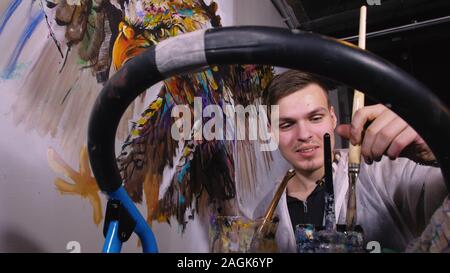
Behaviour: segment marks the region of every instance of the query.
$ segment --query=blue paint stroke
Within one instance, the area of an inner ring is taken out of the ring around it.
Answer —
[[[177,12],[186,17],[193,17],[194,13],[193,14],[193,10],[189,9],[184,9],[186,10],[180,10]]]
[[[1,17],[0,22],[0,34],[2,33],[7,23],[12,16],[15,11],[21,3],[23,1],[21,0],[13,0],[15,1],[11,1],[8,7],[5,12]]]
[[[190,162],[187,162],[184,167],[183,167],[181,172],[178,174],[177,181],[181,184],[183,180],[183,178],[186,174],[187,172],[190,168]]]
[[[18,59],[24,47],[29,39],[32,35],[36,28],[46,16],[42,10],[35,15],[30,20],[22,33],[22,34],[7,65],[3,72],[3,78],[10,79],[12,75],[16,68]]]
[[[180,205],[181,203],[181,205],[185,203],[186,201],[184,196],[180,195],[179,196],[179,200],[178,201]]]

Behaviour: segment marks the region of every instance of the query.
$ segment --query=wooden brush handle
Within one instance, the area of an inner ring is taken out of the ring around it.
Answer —
[[[349,163],[354,164],[360,164],[361,152],[361,147],[358,143],[358,145],[352,145],[350,142],[349,147]],[[360,109],[365,106],[364,105],[365,95],[361,92],[355,89],[354,94],[353,100],[352,115],[352,120],[356,111]]]
[[[362,6],[360,10],[360,14],[359,33],[358,46],[363,49],[366,49],[366,30],[367,12],[367,8],[366,6]]]
[[[263,233],[263,232],[266,228],[268,225],[268,223],[272,221],[273,215],[275,210],[284,191],[286,187],[289,180],[295,175],[295,171],[293,170],[289,170],[287,174],[284,178],[283,180],[278,187],[276,192],[263,218],[262,224],[261,225],[258,230],[258,233]]]
[[[365,49],[366,47],[366,26],[367,10],[366,6],[362,6],[360,10],[359,38],[358,45],[360,48]],[[356,111],[364,107],[364,103],[365,97],[363,93],[357,90],[354,91],[352,114],[352,120]],[[360,145],[353,146],[350,142],[349,151],[349,163],[356,164],[360,164],[361,149]]]

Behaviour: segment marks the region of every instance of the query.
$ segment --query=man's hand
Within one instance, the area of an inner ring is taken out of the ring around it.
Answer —
[[[339,135],[350,140],[353,145],[361,144],[361,152],[366,163],[370,164],[374,161],[380,161],[383,154],[387,155],[389,158],[394,159],[400,156],[407,157],[416,162],[424,164],[435,161],[435,157],[428,146],[415,130],[396,114],[382,104],[363,107],[355,113],[351,125],[347,124],[339,125],[336,130]],[[370,125],[364,130],[366,123]]]

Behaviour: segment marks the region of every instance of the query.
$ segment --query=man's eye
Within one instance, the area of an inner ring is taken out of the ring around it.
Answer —
[[[314,115],[316,116],[312,116],[310,120],[313,122],[320,122],[323,118],[323,116],[321,115]]]
[[[281,123],[279,126],[280,129],[286,129],[290,127],[291,127],[292,123]]]

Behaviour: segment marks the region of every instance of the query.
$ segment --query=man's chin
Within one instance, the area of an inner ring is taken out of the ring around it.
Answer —
[[[313,172],[321,168],[320,164],[315,163],[311,162],[307,162],[299,163],[298,162],[295,164],[293,164],[294,168],[299,171],[312,172]]]

